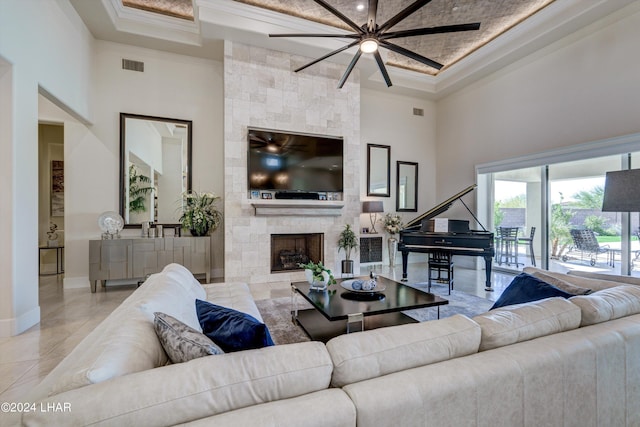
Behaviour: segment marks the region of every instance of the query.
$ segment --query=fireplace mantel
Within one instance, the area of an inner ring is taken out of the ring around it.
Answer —
[[[344,201],[305,200],[270,200],[269,199],[252,201],[251,204],[254,207],[256,216],[340,216],[342,209],[345,205]]]

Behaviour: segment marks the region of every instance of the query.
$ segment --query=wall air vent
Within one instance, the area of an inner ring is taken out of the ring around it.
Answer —
[[[144,72],[144,62],[127,59],[122,58],[122,69],[141,72]]]
[[[413,108],[413,115],[418,116],[424,116],[424,109],[418,108]]]

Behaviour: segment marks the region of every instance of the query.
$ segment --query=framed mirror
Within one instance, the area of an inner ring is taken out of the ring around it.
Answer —
[[[397,186],[396,193],[396,211],[403,212],[417,212],[418,180],[418,163],[401,161],[397,161],[397,178],[396,182]]]
[[[371,144],[367,144],[367,196],[390,197],[390,146]]]
[[[140,227],[143,222],[148,221],[158,224],[178,225],[182,210],[182,193],[191,190],[192,131],[192,121],[122,113],[120,117],[120,213],[124,219],[126,228]]]

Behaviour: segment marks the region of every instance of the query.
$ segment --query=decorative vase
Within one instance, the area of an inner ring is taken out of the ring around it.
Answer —
[[[306,279],[311,286],[310,289],[313,290],[326,290],[328,286],[329,279],[329,275],[326,271],[322,271],[322,275],[323,279],[322,281],[316,281],[313,276],[313,271],[309,269],[305,269],[305,273]]]
[[[388,240],[389,263],[390,268],[395,266],[395,262],[397,251],[397,239],[394,237],[390,237]]]

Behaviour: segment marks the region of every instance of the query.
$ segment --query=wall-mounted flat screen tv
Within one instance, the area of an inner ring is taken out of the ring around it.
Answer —
[[[343,192],[343,138],[337,137],[294,133],[254,128],[248,128],[248,176],[249,190],[267,190],[287,192]]]

